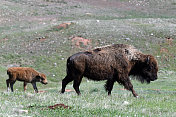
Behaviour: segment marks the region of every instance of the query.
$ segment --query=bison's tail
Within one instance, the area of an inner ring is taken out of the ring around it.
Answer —
[[[73,64],[74,64],[73,60],[71,60],[70,56],[67,60],[67,69],[66,67],[67,74],[71,73],[71,72],[73,68]]]
[[[7,71],[7,75],[11,74],[10,73],[8,69]]]

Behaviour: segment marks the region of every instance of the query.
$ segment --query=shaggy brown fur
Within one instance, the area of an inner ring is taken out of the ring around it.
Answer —
[[[16,81],[16,80],[25,82],[24,83],[24,92],[27,88],[27,83],[31,83],[33,86],[34,90],[38,93],[38,88],[37,90],[36,82],[41,82],[43,84],[47,84],[47,79],[45,75],[46,74],[40,73],[36,71],[32,68],[26,67],[12,67],[7,70],[8,77],[9,75],[9,79],[6,80],[8,91],[9,89],[9,83],[10,85],[12,93],[13,91],[13,85]]]
[[[103,80],[107,80],[105,87],[106,91],[108,91],[108,95],[110,95],[113,87],[114,82],[117,81],[118,83],[123,85],[126,89],[131,91],[134,96],[137,97],[137,95],[133,88],[133,86],[130,81],[129,76],[135,76],[135,78],[139,80],[143,83],[146,81],[148,83],[157,79],[157,76],[158,68],[156,59],[151,55],[147,55],[142,53],[134,47],[130,45],[120,44],[114,44],[114,45],[98,48],[91,51],[88,51],[77,53],[73,55],[67,59],[67,73],[66,77],[62,80],[62,88],[61,93],[65,93],[65,88],[68,83],[74,80],[74,82],[73,86],[78,95],[80,94],[79,87],[80,84],[83,76],[88,77],[86,78],[98,81]]]

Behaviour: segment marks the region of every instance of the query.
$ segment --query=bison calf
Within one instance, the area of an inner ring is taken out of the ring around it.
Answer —
[[[108,95],[110,95],[115,81],[122,85],[128,90],[132,92],[135,98],[139,95],[134,91],[133,86],[130,80],[129,76],[133,76],[137,79],[143,83],[145,82],[150,83],[150,81],[153,81],[157,79],[157,76],[158,68],[156,59],[152,55],[144,54],[131,45],[119,44],[114,44],[114,45],[98,48],[90,51],[80,52],[75,54],[71,56],[67,59],[67,73],[66,77],[62,80],[62,86],[61,93],[65,93],[65,88],[68,83],[72,81],[74,81],[73,86],[75,90],[78,95],[80,94],[79,86],[83,77],[84,76],[92,80],[99,81],[103,80],[107,80],[105,87],[106,91],[108,91]]]
[[[36,82],[41,82],[43,84],[47,84],[47,79],[45,75],[45,74],[37,72],[37,71],[32,68],[26,67],[12,67],[8,69],[7,72],[7,73],[9,77],[10,78],[6,80],[7,88],[8,91],[9,89],[9,83],[10,85],[12,93],[13,91],[13,86],[16,81],[16,80],[21,81],[25,82],[24,83],[24,92],[27,88],[27,83],[31,83],[32,84],[34,89],[37,94],[38,92],[38,88],[37,90]]]

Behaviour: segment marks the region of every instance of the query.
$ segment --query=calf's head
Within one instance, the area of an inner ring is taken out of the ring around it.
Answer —
[[[40,82],[43,84],[46,84],[44,85],[48,84],[47,79],[45,74],[41,73],[36,76],[36,77],[39,81]]]

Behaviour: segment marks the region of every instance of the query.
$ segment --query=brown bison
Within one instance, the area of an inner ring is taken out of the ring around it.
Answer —
[[[24,83],[24,92],[27,88],[27,83],[31,83],[32,84],[34,89],[37,94],[38,92],[38,88],[37,90],[36,82],[41,82],[43,84],[47,84],[47,79],[45,75],[45,74],[37,72],[37,71],[32,68],[26,67],[12,67],[8,69],[7,72],[7,73],[9,77],[10,78],[6,80],[7,88],[9,91],[9,83],[10,85],[12,93],[13,91],[13,86],[16,81],[16,80],[21,81],[25,82]]]
[[[80,94],[79,86],[83,77],[83,76],[96,81],[107,80],[106,85],[105,83],[105,88],[108,93],[108,95],[111,95],[111,91],[113,87],[114,82],[116,81],[120,84],[124,86],[127,90],[131,91],[134,97],[138,96],[136,92],[134,91],[133,86],[131,83],[129,76],[133,76],[137,79],[143,83],[145,82],[150,83],[150,81],[153,81],[157,79],[157,76],[158,68],[156,59],[151,55],[147,55],[142,53],[134,47],[130,45],[120,44],[115,44],[113,45],[95,49],[91,51],[80,52],[75,54],[71,56],[67,59],[67,73],[66,77],[62,80],[62,86],[61,93],[65,92],[66,85],[70,82],[74,80],[73,86],[75,90],[78,95]]]

